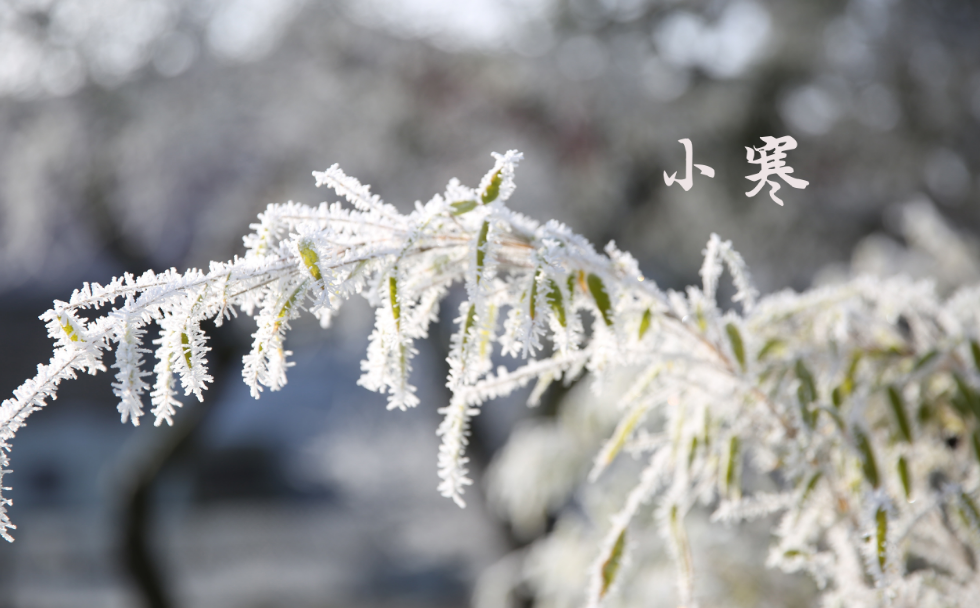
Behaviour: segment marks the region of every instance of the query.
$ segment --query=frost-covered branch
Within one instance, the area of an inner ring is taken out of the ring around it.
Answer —
[[[353,205],[269,205],[245,240],[246,254],[201,270],[117,277],[107,285],[88,284],[42,315],[55,345],[52,359],[0,406],[0,463],[6,472],[10,440],[32,412],[54,398],[61,380],[106,370],[102,355],[114,350],[115,392],[122,421],[140,424],[147,392],[155,424],[171,423],[183,395],[201,399],[210,381],[204,320],[222,321],[242,311],[258,322],[242,374],[253,396],[285,386],[290,354],[284,343],[290,321],[307,309],[326,327],[345,299],[360,293],[375,309],[375,324],[358,384],[388,395],[388,409],[407,409],[420,403],[410,377],[413,357],[452,282],[462,281],[467,297],[458,309],[448,359],[451,402],[440,410],[439,491],[462,506],[468,479],[466,449],[470,423],[484,402],[536,381],[532,405],[552,381],[569,382],[587,372],[597,391],[611,391],[615,374],[625,371],[634,380],[618,400],[600,402],[612,424],[603,445],[597,446],[589,477],[596,480],[627,451],[649,462],[611,521],[596,522],[606,533],[591,573],[588,601],[595,606],[615,591],[630,553],[642,505],[655,503],[655,520],[679,564],[682,597],[691,602],[697,584],[683,517],[698,502],[713,508],[716,520],[735,521],[781,512],[769,563],[788,571],[808,570],[822,586],[829,605],[887,604],[899,596],[917,605],[960,605],[980,592],[974,551],[980,547],[980,468],[980,287],[965,288],[943,301],[928,282],[863,278],[801,294],[784,292],[760,298],[741,255],[714,234],[706,245],[701,287],[665,292],[642,276],[634,259],[611,243],[599,254],[587,241],[553,220],[543,225],[508,209],[519,152],[501,154],[476,189],[452,180],[445,191],[405,216],[335,166],[314,176]],[[738,309],[724,310],[715,299],[719,278],[726,268],[734,280]],[[742,482],[746,466],[777,480],[775,491],[756,491]],[[491,369],[495,351],[527,361],[513,369]],[[152,373],[144,368],[149,324],[157,325]],[[10,523],[1,499],[0,532],[9,540]],[[535,503],[518,491],[518,480],[507,500]],[[546,501],[562,493],[534,489]],[[864,569],[859,577],[846,569],[856,562]]]

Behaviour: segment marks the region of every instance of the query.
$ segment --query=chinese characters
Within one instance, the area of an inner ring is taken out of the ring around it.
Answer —
[[[669,186],[676,181],[685,191],[689,191],[693,185],[692,165],[693,156],[691,139],[684,138],[678,141],[685,147],[686,155],[686,170],[685,177],[681,179],[676,178],[676,172],[669,176],[664,172],[665,183]],[[706,175],[710,178],[714,178],[714,172],[713,168],[699,164],[694,164],[693,166],[699,169],[702,175]]]
[[[805,189],[808,184],[807,181],[792,177],[793,169],[785,165],[786,150],[796,149],[797,141],[789,135],[779,138],[764,136],[761,138],[765,144],[762,148],[754,148],[746,147],[748,163],[760,165],[759,173],[745,178],[754,181],[759,181],[754,189],[746,193],[750,197],[755,196],[767,183],[770,187],[769,196],[778,204],[782,206],[784,202],[774,194],[781,188],[779,183],[770,181],[770,176],[776,176],[782,179],[790,186],[799,189]],[[760,153],[759,158],[755,158],[756,152]]]
[[[767,136],[762,137],[764,145],[760,147],[746,147],[748,163],[759,165],[758,173],[745,178],[751,181],[758,182],[754,188],[745,194],[752,198],[766,185],[770,186],[769,194],[773,201],[782,206],[784,202],[775,194],[782,186],[770,178],[779,178],[792,187],[798,189],[805,189],[809,182],[790,175],[794,170],[786,165],[786,151],[797,148],[797,141],[789,135],[778,138]],[[676,182],[687,192],[693,185],[692,166],[698,168],[700,172],[710,178],[714,177],[714,169],[705,165],[692,164],[693,154],[691,141],[685,138],[678,141],[685,147],[686,157],[686,172],[684,178],[676,178],[677,173],[670,175],[664,172],[665,183],[669,186]]]

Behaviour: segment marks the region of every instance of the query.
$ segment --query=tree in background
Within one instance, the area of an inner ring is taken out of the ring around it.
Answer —
[[[855,271],[935,277],[942,294],[979,277],[970,246],[942,249],[914,236],[897,204],[921,190],[955,226],[976,232],[975,140],[977,121],[976,9],[969,3],[853,2],[835,4],[559,2],[533,15],[485,57],[460,44],[463,23],[444,29],[436,42],[452,55],[345,26],[349,8],[282,3],[283,17],[256,19],[256,35],[288,31],[277,47],[227,35],[243,2],[214,3],[210,14],[167,2],[141,19],[154,27],[130,28],[126,12],[103,2],[74,21],[79,49],[58,28],[82,3],[18,3],[13,10],[28,9],[28,19],[4,19],[2,27],[19,27],[54,51],[41,68],[13,72],[59,85],[47,93],[14,87],[0,108],[3,132],[3,272],[8,285],[44,286],[45,293],[67,293],[67,284],[150,268],[199,266],[231,256],[248,219],[270,200],[314,196],[301,188],[311,159],[336,160],[407,202],[427,195],[433,175],[476,175],[486,148],[516,146],[527,152],[520,208],[539,218],[557,217],[597,243],[612,239],[635,254],[648,277],[676,290],[695,280],[702,246],[712,230],[731,238],[751,264],[762,291],[808,286],[818,270],[823,281],[848,272],[848,251]],[[763,136],[790,132],[801,141],[793,165],[812,185],[780,214],[747,200],[743,149]],[[660,185],[660,173],[678,169],[681,137],[689,137],[719,174],[715,181],[682,196]],[[561,522],[560,512],[579,507],[557,491],[544,511],[522,521],[527,536]],[[555,386],[535,413],[554,412]],[[109,61],[129,45],[138,59]],[[360,23],[377,24],[369,12],[355,15]],[[719,288],[725,302],[731,288],[723,279]],[[564,424],[565,414],[540,426]]]

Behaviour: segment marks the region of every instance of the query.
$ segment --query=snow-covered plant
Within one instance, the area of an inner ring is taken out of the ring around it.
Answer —
[[[155,424],[172,423],[180,392],[200,399],[210,380],[203,320],[222,321],[242,310],[258,322],[251,350],[244,358],[243,376],[253,395],[285,386],[290,353],[283,342],[290,322],[307,308],[325,327],[344,300],[359,293],[375,307],[376,319],[359,385],[388,394],[388,408],[404,410],[420,403],[411,381],[412,359],[452,282],[466,283],[448,356],[451,402],[440,410],[439,491],[462,506],[468,478],[466,447],[470,424],[484,402],[536,381],[529,403],[533,406],[550,384],[589,375],[610,433],[594,457],[588,478],[595,480],[626,453],[644,463],[614,518],[594,523],[606,534],[592,566],[588,603],[597,606],[612,594],[642,531],[653,525],[669,544],[679,571],[681,603],[693,606],[696,581],[684,517],[698,502],[714,511],[714,519],[730,522],[779,513],[768,564],[789,571],[807,571],[820,584],[825,605],[970,606],[980,593],[975,551],[980,548],[980,344],[980,286],[964,288],[945,300],[937,296],[931,283],[902,278],[861,278],[799,294],[787,291],[759,298],[742,257],[715,234],[705,248],[701,287],[664,292],[640,273],[636,260],[609,242],[602,254],[557,221],[541,224],[508,209],[519,152],[501,154],[476,189],[451,180],[445,192],[405,216],[335,166],[313,175],[352,204],[270,205],[245,239],[246,255],[201,270],[125,275],[104,285],[88,284],[42,315],[56,344],[52,359],[0,406],[1,461],[7,469],[9,442],[31,413],[53,398],[60,382],[78,373],[106,371],[103,354],[115,348],[115,384],[122,422],[140,423],[147,391]],[[509,502],[549,503],[549,490],[536,483],[514,484]],[[715,299],[723,269],[732,275],[738,309],[724,310]],[[152,373],[145,370],[145,334],[151,321],[158,325]],[[601,399],[617,377],[631,380],[617,400]],[[754,488],[744,471],[770,480],[773,491]],[[496,348],[519,363],[492,369]],[[11,527],[2,499],[0,531],[8,541]],[[560,484],[576,484],[576,464],[569,463]]]

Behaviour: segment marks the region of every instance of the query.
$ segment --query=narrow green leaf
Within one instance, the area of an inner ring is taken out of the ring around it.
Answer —
[[[638,337],[641,341],[649,329],[651,324],[652,314],[650,309],[646,309],[643,314],[639,328]]]
[[[68,322],[60,324],[71,342],[78,342],[80,339],[79,333],[78,335],[70,320]]]
[[[952,395],[950,399],[950,403],[955,409],[955,410],[961,414],[964,420],[968,420],[972,414],[972,410],[968,398],[961,392]]]
[[[961,396],[963,403],[968,411],[973,414],[976,418],[980,419],[980,396],[958,373],[953,373],[953,377]]]
[[[757,356],[757,361],[761,361],[769,355],[770,353],[783,344],[783,341],[777,338],[772,338],[767,341],[759,352]]]
[[[609,554],[603,562],[601,568],[602,585],[601,586],[599,597],[601,600],[606,595],[614,582],[617,575],[620,569],[626,544],[626,529],[624,528],[617,538]]]
[[[800,498],[800,506],[802,507],[806,502],[822,477],[822,472],[818,471],[810,477]]]
[[[916,415],[920,425],[929,422],[933,416],[933,412],[932,405],[926,401],[923,401],[920,405],[917,411]]]
[[[726,468],[725,479],[726,491],[731,495],[738,496],[739,492],[738,483],[738,468],[740,456],[740,438],[735,434],[730,440],[728,460]]]
[[[980,464],[980,430],[976,430],[971,434],[972,444],[973,449],[975,457]]]
[[[926,366],[934,360],[938,355],[938,351],[934,350],[931,350],[921,357],[918,360],[913,367],[912,372],[916,372]]]
[[[615,429],[600,451],[596,459],[595,464],[589,476],[590,481],[595,481],[610,463],[611,464],[630,438],[638,425],[646,415],[650,408],[649,404],[641,402],[633,407],[627,415],[621,418]]]
[[[835,408],[839,409],[843,402],[843,391],[841,385],[833,389],[831,396],[832,402]]]
[[[827,413],[831,418],[840,431],[842,433],[846,433],[846,426],[839,412],[835,409],[828,408],[824,407],[820,407],[819,410]]]
[[[306,287],[307,283],[304,281],[301,285],[297,287],[287,299],[279,313],[278,318],[284,318],[290,312],[302,290]]]
[[[302,260],[309,271],[312,277],[318,281],[322,280],[322,275],[317,263],[319,258],[317,253],[308,241],[303,241],[299,247],[299,252]]]
[[[669,531],[675,547],[677,567],[680,572],[682,594],[690,598],[692,591],[691,587],[693,583],[693,562],[690,548],[683,520],[683,514],[677,504],[672,504],[669,510]]]
[[[907,499],[911,499],[911,480],[907,462],[905,457],[901,456],[898,460],[897,467],[900,479]]]
[[[566,316],[563,301],[563,296],[559,286],[554,280],[549,279],[549,285],[550,289],[546,295],[546,299],[553,310],[559,323],[562,327],[566,327]]]
[[[466,317],[462,334],[462,340],[461,344],[465,347],[469,335],[469,331],[473,326],[475,322],[475,315],[476,311],[475,306],[471,304]]]
[[[887,514],[884,508],[879,507],[876,513],[876,543],[877,555],[880,568],[884,571],[887,556],[886,549],[888,523]]]
[[[910,355],[912,353],[902,350],[898,345],[892,345],[887,347],[875,348],[870,349],[865,353],[872,358],[884,358],[901,357]]]
[[[801,383],[798,393],[798,396],[802,404],[808,405],[817,399],[818,397],[814,379],[812,375],[802,360],[798,359],[795,365],[795,371],[797,376]]]
[[[536,318],[536,310],[537,288],[537,272],[535,272],[535,275],[532,279],[530,292],[529,311],[530,318],[533,320]]]
[[[711,444],[711,418],[710,409],[706,408],[704,412],[704,443],[705,449],[709,449]]]
[[[613,322],[611,314],[611,303],[608,294],[600,277],[590,272],[587,278],[587,283],[589,290],[592,295],[601,314],[603,319],[607,326],[612,326]]]
[[[801,359],[797,359],[795,367],[795,371],[797,376],[800,381],[800,385],[797,390],[797,394],[801,408],[801,413],[804,423],[810,428],[814,428],[816,421],[816,413],[812,410],[810,406],[817,398],[817,391],[813,377],[808,369]]]
[[[855,430],[854,433],[857,447],[862,457],[862,470],[865,477],[872,486],[876,488],[879,486],[879,479],[878,470],[872,447],[868,438],[861,430]]]
[[[454,209],[451,213],[454,216],[458,216],[473,210],[477,207],[477,201],[473,200],[465,200],[463,201],[454,202],[449,205]]]
[[[740,365],[743,373],[746,369],[745,355],[743,342],[738,328],[732,323],[727,323],[726,328],[731,343],[733,352]]]
[[[889,402],[898,425],[902,439],[908,443],[912,442],[911,428],[907,416],[903,400],[897,389],[893,386],[888,386],[887,390]]]
[[[854,389],[856,372],[862,357],[861,351],[855,351],[852,357],[842,388],[846,395],[850,395]]]
[[[978,370],[980,370],[980,344],[975,340],[971,340],[970,343],[971,350],[974,362]]]
[[[489,221],[484,221],[478,236],[476,247],[476,274],[478,284],[481,279],[482,272],[484,265],[486,253],[486,248],[488,237],[489,225]]]
[[[502,182],[502,177],[501,172],[499,169],[493,176],[486,189],[480,197],[484,205],[496,200],[499,194],[499,189]]]
[[[478,351],[481,358],[486,357],[492,346],[491,338],[492,334],[486,327],[493,327],[495,323],[497,308],[496,304],[491,304],[486,307],[486,319],[480,319],[486,323],[477,333],[478,343],[479,347]]]
[[[397,282],[396,277],[393,275],[389,277],[389,294],[393,317],[396,322],[396,324],[400,326],[400,306],[397,294]]]
[[[694,436],[692,439],[690,449],[688,461],[688,469],[692,466],[697,453],[699,441],[698,437]]]
[[[308,284],[308,280],[300,284],[290,295],[283,304],[277,317],[274,327],[275,332],[279,330],[280,326],[289,314],[297,299],[306,287]]]
[[[980,510],[978,510],[977,506],[966,492],[960,491],[960,499],[966,512],[969,516],[969,523],[975,528],[980,528]]]
[[[192,368],[192,363],[191,350],[189,342],[189,338],[186,333],[182,332],[181,335],[181,339],[183,355],[185,359],[188,369]]]

